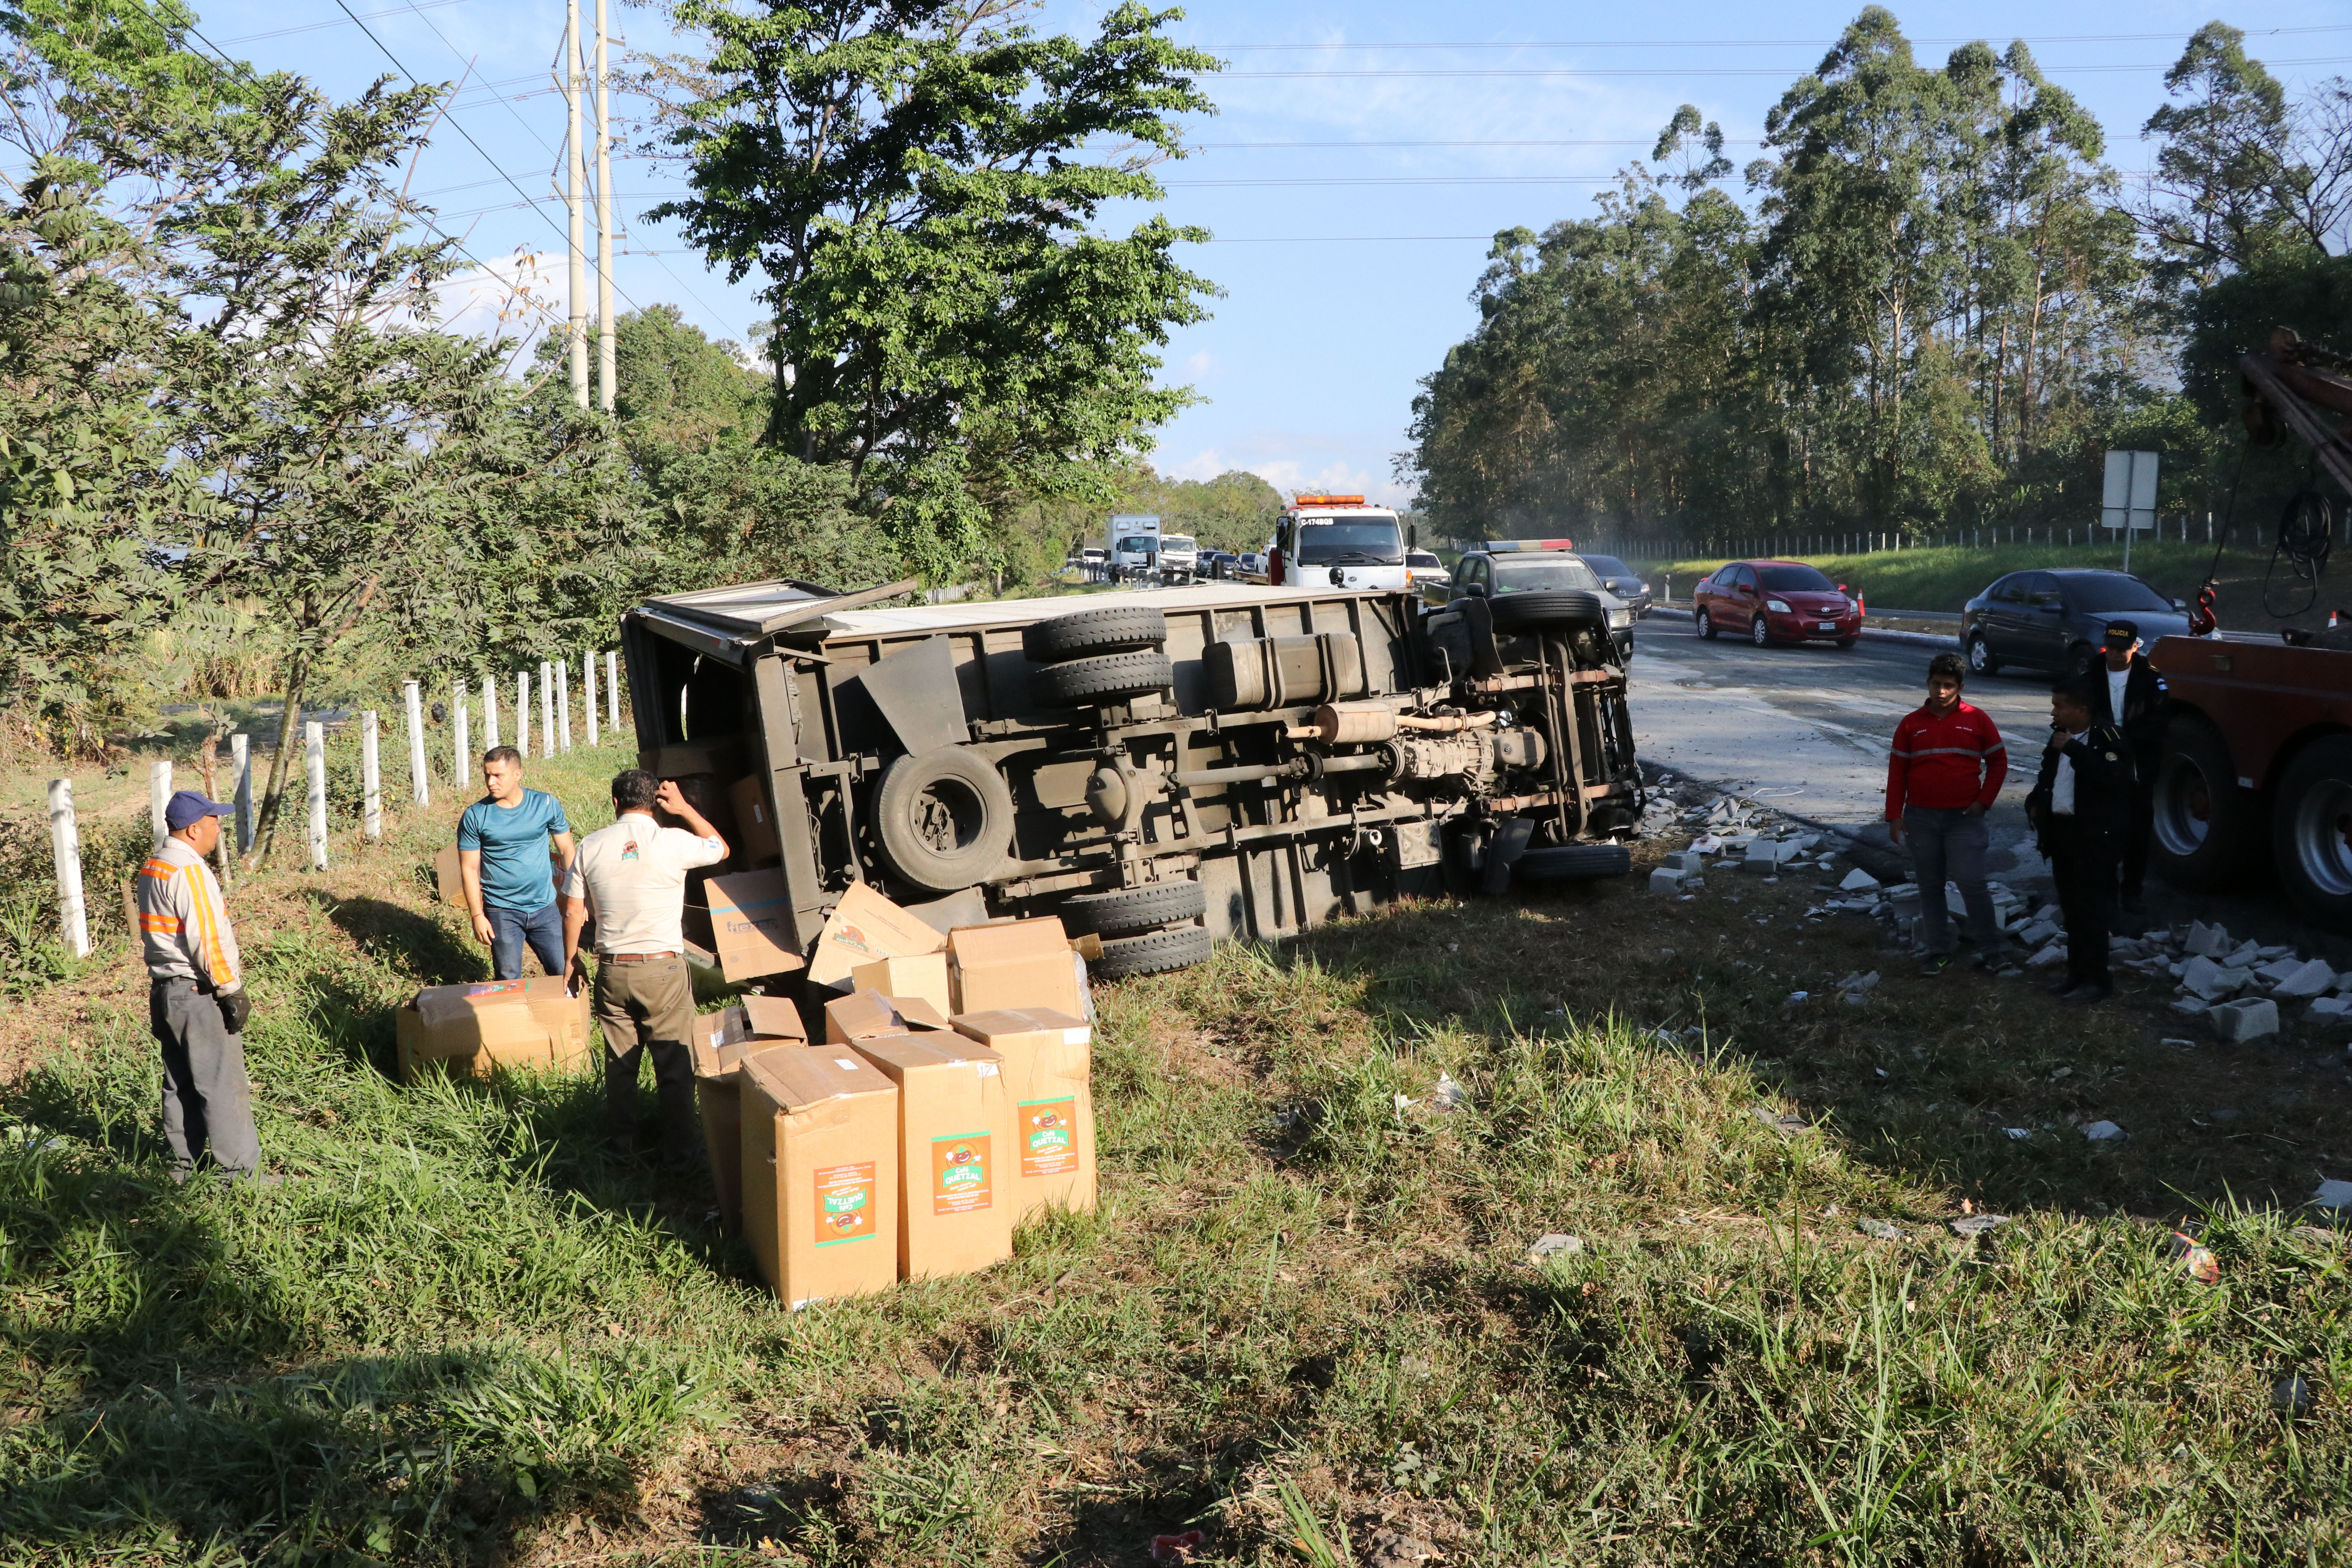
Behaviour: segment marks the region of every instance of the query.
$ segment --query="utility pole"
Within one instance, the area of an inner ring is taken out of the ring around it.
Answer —
[[[609,162],[609,92],[606,20],[607,0],[595,0],[595,173],[598,273],[597,300],[599,331],[598,404],[607,414],[614,409],[616,350],[613,277],[613,246]]]
[[[587,289],[584,272],[583,114],[580,90],[579,0],[567,0],[567,26],[563,47],[562,76],[568,119],[566,199],[569,221],[569,296],[568,342],[570,378],[574,403],[584,409],[589,404],[587,344],[584,317]]]

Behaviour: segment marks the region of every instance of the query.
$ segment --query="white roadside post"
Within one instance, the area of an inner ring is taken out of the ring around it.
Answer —
[[[617,652],[609,650],[604,655],[607,695],[609,724],[616,732],[621,725],[620,700],[620,690],[617,676]]]
[[[166,814],[169,800],[173,792],[173,764],[168,760],[157,759],[151,762],[151,816],[154,850],[160,851],[169,834]]]
[[[558,660],[554,665],[556,697],[558,750],[568,753],[572,748],[570,704],[571,693],[567,661]]]
[[[48,805],[61,937],[68,949],[78,958],[88,957],[89,949],[78,831],[70,779],[51,780],[48,788]]]
[[[253,840],[253,815],[251,793],[251,762],[249,735],[236,732],[230,737],[236,822],[236,853],[242,855],[250,851]]]
[[[599,744],[599,717],[597,708],[597,658],[591,650],[583,659],[583,706],[586,742],[592,749]]]
[[[454,702],[453,711],[454,724],[453,778],[461,794],[470,784],[470,751],[468,736],[469,720],[464,682],[460,680],[453,684]]]
[[[321,721],[307,721],[303,725],[308,783],[309,845],[312,869],[324,870],[328,866],[327,791],[323,726]]]
[[[552,665],[547,661],[541,661],[539,668],[540,722],[540,748],[542,755],[551,757],[557,753],[557,727],[555,720],[555,692]]]
[[[528,759],[530,755],[530,678],[528,672],[519,672],[517,676],[516,717],[516,738],[514,742],[519,757]]]
[[[429,805],[429,784],[427,772],[427,754],[419,682],[412,680],[404,682],[413,798],[416,805]]]
[[[494,679],[487,678],[482,682],[482,699],[485,712],[483,743],[485,749],[494,749],[500,744],[496,684]]]
[[[378,717],[375,710],[368,710],[362,714],[362,753],[363,805],[362,823],[364,835],[371,839],[382,837],[382,805],[378,744]]]

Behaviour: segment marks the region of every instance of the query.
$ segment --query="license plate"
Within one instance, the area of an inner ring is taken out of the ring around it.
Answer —
[[[1835,631],[1837,626],[1835,622],[1829,621],[1818,622],[1818,629],[1826,632]]]

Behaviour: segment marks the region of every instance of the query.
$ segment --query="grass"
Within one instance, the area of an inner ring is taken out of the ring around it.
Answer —
[[[2103,542],[2096,546],[1935,547],[1865,553],[1801,556],[1837,582],[1849,584],[1874,607],[1946,612],[1956,617],[1965,603],[2007,572],[2038,568],[2122,569],[2121,547]],[[2270,556],[2241,546],[2225,552],[2220,566],[2221,623],[2227,628],[2267,629],[2282,623],[2265,608],[2264,584]],[[2170,542],[2134,544],[2131,570],[2168,599],[2193,600],[2214,560],[2210,544]],[[2352,596],[2326,583],[2306,606],[2307,589],[2291,589],[2289,571],[2282,565],[2272,595],[2279,609],[2300,611],[2284,618],[2286,624],[2321,626],[2333,608],[2352,607]],[[1726,556],[1640,562],[1638,568],[1655,586],[1660,576],[1671,577],[1676,597],[1685,601],[1697,579],[1724,563]]]
[[[2012,982],[1893,977],[1861,1008],[1785,1001],[1853,967],[1892,968],[1868,923],[1807,922],[1802,887],[1738,880],[1685,906],[1620,883],[1528,900],[1408,906],[1274,948],[1227,944],[1202,969],[1103,988],[1097,1072],[1104,1206],[1025,1227],[1013,1260],[985,1274],[791,1314],[760,1289],[700,1183],[596,1162],[597,1086],[564,1077],[397,1088],[384,1078],[391,1005],[422,982],[478,973],[479,958],[428,893],[421,864],[455,808],[401,813],[380,848],[337,840],[333,872],[269,872],[236,894],[260,997],[248,1047],[267,1157],[302,1179],[268,1194],[164,1179],[140,984],[121,950],[9,1011],[38,1054],[0,1090],[0,1558],[14,1563],[1138,1564],[1153,1534],[1202,1530],[1202,1563],[1264,1565],[1412,1561],[1416,1541],[1471,1563],[2332,1563],[2352,1558],[2352,1302],[2341,1238],[2285,1208],[2345,1147],[2344,1094],[2305,1039],[2238,1057],[2163,1045],[2159,998],[2062,1015]],[[584,826],[614,749],[530,765]],[[2170,1260],[2157,1219],[2199,1222],[2223,1283],[2200,1287]],[[2273,1383],[2296,1370],[2318,1393],[2300,1421],[2273,1412]],[[2164,1111],[2218,1095],[2251,1108],[2224,1128]],[[1978,1242],[1946,1228],[1965,1201],[2011,1217]],[[2101,1114],[2131,1130],[2122,1146],[2088,1145],[2065,1123]],[[1532,1266],[1528,1243],[1558,1230],[1585,1245]],[[1450,1113],[1432,1095],[1442,1072],[1471,1091]]]

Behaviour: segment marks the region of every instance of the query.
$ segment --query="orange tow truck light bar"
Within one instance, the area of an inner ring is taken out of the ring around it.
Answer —
[[[1360,495],[1300,495],[1293,501],[1293,507],[1321,505],[1343,505],[1359,506],[1367,504],[1364,497]]]
[[[1546,540],[1519,540],[1486,541],[1483,548],[1489,552],[1501,552],[1574,551],[1573,540],[1563,538]]]

